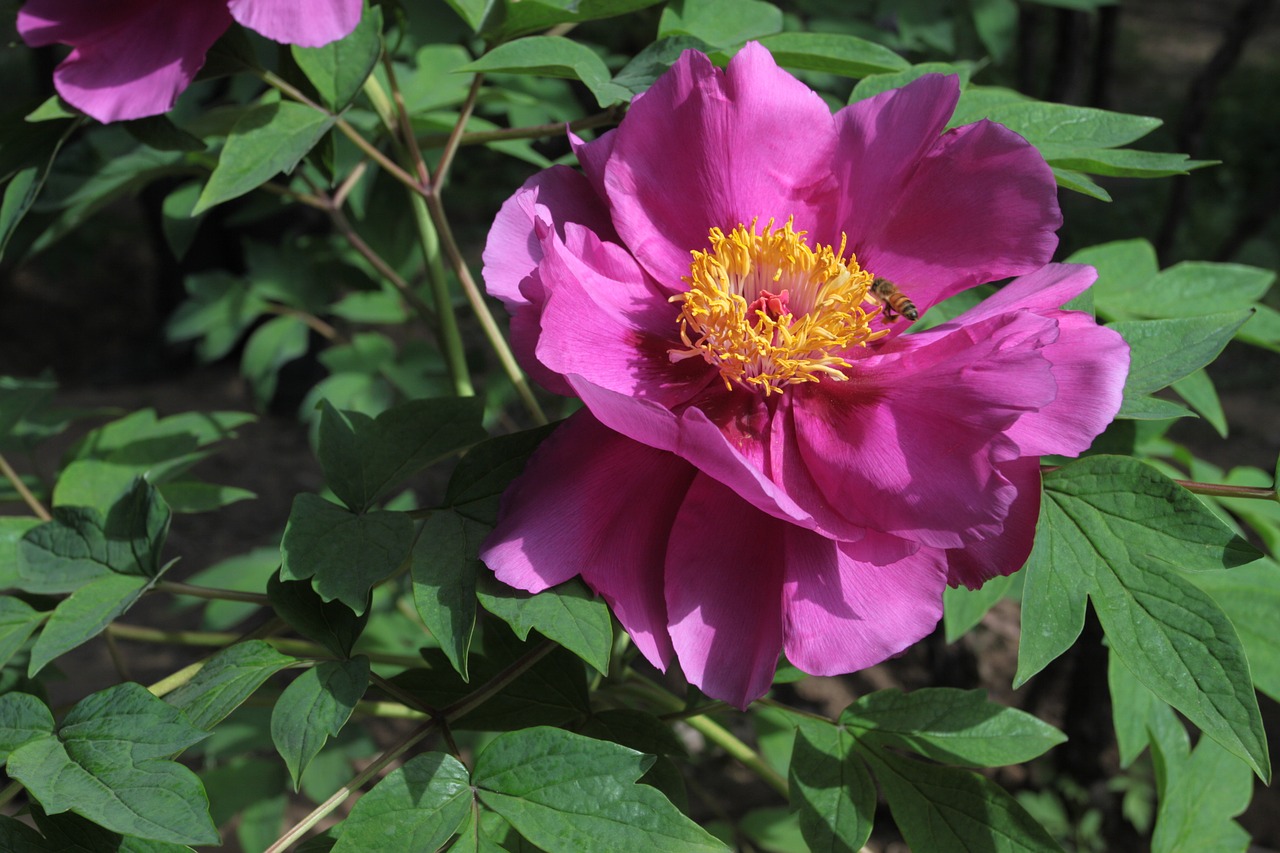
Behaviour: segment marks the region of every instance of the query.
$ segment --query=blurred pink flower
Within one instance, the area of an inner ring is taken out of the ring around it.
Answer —
[[[27,0],[18,13],[18,31],[28,45],[68,44],[74,49],[58,66],[54,75],[56,91],[69,103],[103,123],[166,113],[204,65],[206,53],[234,20],[273,40],[303,46],[319,46],[344,37],[356,27],[361,15],[361,0],[113,0]]]
[[[663,670],[674,660],[705,694],[744,707],[769,688],[781,649],[799,669],[819,676],[856,671],[901,651],[935,628],[946,584],[973,586],[1021,567],[1029,552],[1039,507],[1041,454],[1080,454],[1116,414],[1129,362],[1120,336],[1062,305],[1093,283],[1092,267],[1049,265],[1060,220],[1053,174],[1034,147],[1008,129],[985,121],[943,132],[959,96],[956,78],[931,75],[831,114],[822,99],[776,65],[765,48],[750,43],[720,72],[702,55],[689,51],[634,104],[618,129],[589,144],[573,139],[583,172],[556,166],[531,178],[500,210],[484,252],[486,285],[512,312],[512,342],[529,372],[552,391],[580,396],[586,405],[547,439],[509,490],[482,557],[504,583],[535,592],[579,575],[610,604],[644,656]],[[875,283],[886,278],[922,313],[945,298],[983,282],[1027,273],[967,313],[927,331],[902,336],[912,310]]]

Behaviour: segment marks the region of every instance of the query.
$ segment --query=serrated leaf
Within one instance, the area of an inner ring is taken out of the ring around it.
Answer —
[[[277,701],[272,713],[271,726],[272,739],[288,768],[296,790],[300,779],[310,761],[317,755],[329,738],[337,736],[349,718],[357,702],[363,697],[369,681],[369,660],[364,655],[349,660],[323,662],[303,672],[286,688]]]
[[[857,78],[879,73],[897,72],[909,67],[908,61],[882,45],[850,35],[835,33],[785,32],[763,37],[759,43],[766,47],[779,65],[790,68],[828,73]]]
[[[499,735],[477,757],[472,783],[480,803],[502,816],[531,843],[553,853],[572,850],[631,851],[645,849],[695,851],[724,851],[723,845],[683,815],[652,787],[634,784],[653,760],[633,750],[552,728],[536,727]]]
[[[191,215],[198,215],[207,209],[251,191],[281,172],[290,172],[333,125],[335,116],[292,102],[276,102],[254,106],[245,111],[230,132],[217,164]]]
[[[414,534],[413,523],[405,513],[378,511],[356,515],[318,496],[304,493],[296,496],[281,544],[282,562],[280,576],[282,580],[311,580],[316,591],[324,601],[339,600],[357,614],[363,614],[368,609],[371,588],[393,574],[409,556]]]
[[[220,839],[210,818],[204,790],[192,771],[166,758],[207,736],[187,722],[180,712],[147,692],[142,686],[128,682],[84,698],[68,714],[56,734],[24,745],[9,755],[8,775],[22,782],[47,813],[56,814],[70,810],[115,833],[177,844],[216,844]]]
[[[183,711],[189,721],[199,729],[210,730],[244,702],[273,674],[296,663],[296,659],[282,654],[260,639],[236,643],[212,656],[191,679],[165,696],[165,701]]]
[[[1173,567],[1198,572],[1255,560],[1257,552],[1237,537],[1192,496],[1142,462],[1124,457],[1096,456],[1076,462],[1046,476],[1040,533],[1049,530],[1055,546],[1030,564],[1024,607],[1034,592],[1033,577],[1044,571],[1090,596],[1113,651],[1152,692],[1182,712],[1204,732],[1247,761],[1264,780],[1269,777],[1269,764],[1259,711],[1243,649],[1227,617],[1210,598],[1178,574]],[[1019,656],[1018,685],[1031,674]]]
[[[612,82],[608,68],[599,56],[584,44],[559,36],[530,36],[500,45],[473,62],[461,67],[458,72],[485,73],[512,73],[580,80],[591,91],[602,108],[629,101],[632,92]]]
[[[302,635],[324,646],[335,655],[342,658],[349,657],[352,649],[368,621],[368,611],[358,614],[350,607],[338,600],[324,601],[308,581],[282,581],[277,574],[268,579],[267,594],[277,614]]]
[[[356,28],[343,38],[320,47],[306,48],[294,45],[290,48],[295,61],[319,94],[324,103],[332,110],[339,111],[353,99],[377,63],[381,50],[382,9],[374,6],[366,8]]]
[[[117,618],[129,610],[150,587],[155,579],[113,573],[98,578],[82,586],[58,605],[48,619],[32,649],[28,666],[28,677],[33,677],[54,659],[95,637]]]
[[[428,465],[473,443],[484,435],[480,422],[484,403],[477,398],[437,398],[415,400],[387,410],[374,419],[356,412],[340,412],[326,401],[321,406],[318,454],[330,488],[352,511],[363,511],[405,479]]]
[[[852,749],[853,736],[841,727],[823,726],[807,730],[797,729],[789,773],[792,809],[798,812],[801,831],[811,850],[850,853],[861,850],[869,837],[873,826],[877,795],[875,785],[863,761]]]
[[[1061,853],[1061,849],[1043,828],[1012,797],[996,784],[973,772],[938,766],[900,757],[888,750],[859,750],[868,760],[884,792],[894,819],[911,849],[920,851],[987,850],[1009,853],[1024,851],[1031,853]]]
[[[748,41],[781,32],[783,28],[783,13],[773,4],[759,0],[673,0],[664,8],[659,24],[658,38],[681,35],[692,36],[714,47],[721,48],[737,47]]]
[[[483,569],[477,557],[478,549],[488,529],[451,511],[440,510],[433,513],[424,524],[412,551],[411,574],[414,601],[417,612],[455,669],[464,680],[468,680],[468,656],[476,621],[476,582]]]
[[[478,600],[485,609],[508,624],[521,640],[525,640],[532,629],[572,651],[602,674],[606,676],[613,638],[611,618],[606,604],[576,579],[534,595],[501,584],[488,573],[481,575]]]
[[[358,853],[377,849],[400,850],[436,850],[445,843],[468,817],[472,802],[469,774],[465,766],[451,756],[439,752],[417,756],[388,775],[358,801],[344,824],[342,835],[333,849],[335,853]]]
[[[927,688],[908,693],[892,690],[881,690],[864,697],[845,709],[840,718],[843,726],[862,732],[868,741],[914,752],[939,762],[969,766],[1001,766],[1028,761],[1067,739],[1057,729],[1026,713],[990,702],[982,690],[965,691],[949,688]]]

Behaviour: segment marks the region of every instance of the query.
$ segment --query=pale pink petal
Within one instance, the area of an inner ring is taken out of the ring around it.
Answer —
[[[203,65],[207,51],[231,23],[224,0],[184,0],[179,10],[157,0],[130,0],[118,3],[75,2],[71,0],[39,0],[24,5],[19,18],[19,30],[31,45],[65,42],[74,48],[53,73],[58,93],[69,103],[103,123],[161,114],[169,110]]]
[[[666,559],[666,601],[672,642],[685,677],[708,695],[744,709],[769,689],[783,642],[782,584],[784,576],[786,524],[755,511],[722,485],[702,474],[695,478],[676,519]]]
[[[930,75],[893,92],[850,106],[836,116],[841,139],[837,168],[843,179],[841,222],[863,267],[896,283],[922,311],[950,295],[978,284],[1035,270],[1049,260],[1058,241],[1054,233],[1061,223],[1053,174],[1037,150],[1018,135],[986,120],[938,135],[952,111],[958,91],[954,78]]]
[[[795,420],[800,451],[818,485],[832,503],[870,527],[936,548],[954,548],[998,532],[1015,491],[997,466],[1020,455],[1016,444],[1000,435],[1021,415],[1050,403],[1056,392],[1049,362],[1038,352],[1057,335],[1056,323],[1025,311],[937,335],[927,332],[898,339],[875,355],[856,362],[847,381],[796,387]]]
[[[1032,549],[1041,501],[1041,478],[1039,458],[1028,457],[1003,464],[1000,470],[1018,491],[1010,505],[1002,532],[959,549],[946,551],[947,584],[976,589],[992,578],[1012,574],[1024,565]]]
[[[954,319],[950,324],[966,324],[1016,310],[1030,310],[1058,321],[1059,338],[1042,351],[1051,364],[1058,390],[1054,400],[1036,411],[1026,413],[1007,432],[1025,455],[1077,455],[1085,451],[1113,419],[1120,406],[1129,364],[1129,347],[1116,332],[1096,324],[1093,317],[1083,312],[1058,310],[1061,305],[1083,292],[1096,279],[1096,271],[1089,266],[1054,264],[1017,279],[974,308]]]
[[[539,361],[558,374],[577,374],[596,385],[631,396],[650,399],[669,407],[684,402],[719,375],[700,358],[672,362],[669,352],[681,345],[677,336],[679,308],[670,304],[632,257],[620,245],[602,242],[586,228],[570,223],[565,226],[568,245],[552,233],[544,243],[545,258],[540,268],[540,281],[548,296],[540,318],[541,332],[535,352]]]
[[[794,214],[797,230],[811,229],[829,221],[835,183],[829,167],[836,142],[832,117],[822,98],[777,66],[766,49],[750,43],[737,54],[724,72],[715,69],[704,55],[688,51],[630,109],[627,119],[617,130],[605,171],[605,185],[617,230],[626,245],[661,285],[673,292],[684,289],[680,277],[689,275],[691,250],[706,249],[711,226],[727,230],[758,218],[763,228],[771,218],[780,226]]]
[[[784,592],[786,651],[788,660],[802,670],[813,675],[833,675],[857,671],[883,661],[931,633],[942,614],[942,593],[946,583],[946,567],[942,551],[921,547],[877,532],[856,543],[836,543],[793,527],[787,531],[786,570]]]
[[[254,0],[227,0],[227,5],[237,22],[274,41],[306,47],[318,47],[340,39],[351,33],[359,23],[362,9],[362,0]]]
[[[672,657],[663,592],[662,567],[673,522],[696,471],[680,458],[637,443],[604,427],[586,411],[579,411],[546,439],[505,494],[498,524],[483,546],[480,557],[506,584],[535,593],[580,573],[590,587],[604,597],[647,659],[664,670]]]
[[[617,137],[617,130],[613,129],[601,134],[596,140],[586,141],[569,131],[569,140],[572,148],[581,165],[585,176],[602,199],[606,197],[604,182],[605,168],[613,150]]]

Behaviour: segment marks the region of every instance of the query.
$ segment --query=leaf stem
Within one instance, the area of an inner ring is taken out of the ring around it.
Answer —
[[[453,381],[455,393],[461,397],[473,397],[475,393],[466,364],[465,351],[449,291],[448,283],[440,257],[440,239],[428,211],[426,199],[420,194],[411,194],[410,199],[428,280],[434,298],[437,321],[437,329],[444,356]]]
[[[242,639],[241,635],[230,632],[176,631],[149,628],[125,623],[114,623],[105,629],[119,638],[148,643],[165,643],[204,647],[228,646]],[[305,640],[277,637],[262,638],[275,649],[284,653],[313,658],[333,659],[332,653],[321,645]],[[363,653],[373,662],[409,668],[421,666],[423,662],[419,656],[400,655],[370,651]]]
[[[483,80],[484,74],[475,74],[454,126],[445,143],[435,174],[435,178],[432,186],[437,195],[444,186],[455,155],[464,134],[464,129],[472,114]],[[413,149],[417,150],[417,140],[411,137]]]
[[[483,144],[494,142],[540,138],[559,135],[566,130],[566,122],[552,122],[545,124],[462,133],[458,137],[457,147]],[[589,129],[615,124],[620,120],[623,109],[619,105],[599,114],[567,123],[569,131]],[[429,148],[447,144],[454,133],[425,135],[419,138],[419,143],[424,147]]]
[[[43,521],[49,521],[53,518],[50,513],[28,488],[4,456],[0,453],[0,470],[9,481],[35,515]]]
[[[207,587],[172,581],[159,581],[154,585],[153,590],[210,600],[222,600],[248,603],[264,606],[270,606],[270,599],[264,594],[225,589]]]

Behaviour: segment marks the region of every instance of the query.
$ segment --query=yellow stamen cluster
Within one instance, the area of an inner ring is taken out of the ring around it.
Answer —
[[[669,350],[672,361],[699,356],[719,369],[728,388],[734,383],[769,394],[782,392],[786,385],[823,379],[845,380],[849,363],[841,354],[885,335],[886,330],[872,331],[869,323],[878,310],[865,311],[862,304],[876,302],[868,293],[874,276],[860,267],[852,253],[844,260],[846,241],[842,235],[840,247],[806,245],[806,231],[794,231],[792,219],[776,230],[772,219],[761,233],[753,220],[750,230],[741,223],[727,235],[719,228],[709,229],[710,250],[694,251],[688,290],[670,299],[681,304],[680,335],[686,348]]]

